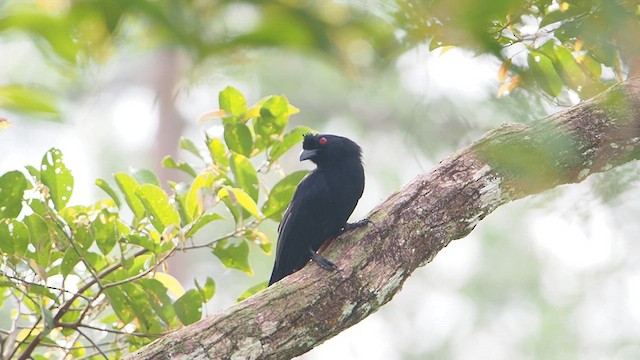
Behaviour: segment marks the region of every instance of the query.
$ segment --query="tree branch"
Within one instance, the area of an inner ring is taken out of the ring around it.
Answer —
[[[342,270],[331,273],[311,264],[260,293],[202,321],[167,335],[130,355],[130,359],[174,359],[195,358],[258,359],[286,359],[302,354],[365,318],[390,300],[415,269],[428,263],[451,241],[465,236],[488,214],[505,203],[564,184],[581,182],[590,174],[600,172],[640,157],[640,78],[634,78],[613,88],[596,98],[531,124],[506,124],[488,133],[477,142],[445,159],[429,173],[421,175],[391,196],[372,211],[369,217],[375,224],[347,233],[329,247],[324,254]]]

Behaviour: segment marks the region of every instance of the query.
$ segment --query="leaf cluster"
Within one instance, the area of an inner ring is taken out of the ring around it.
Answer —
[[[268,254],[271,250],[271,241],[259,228],[268,219],[279,221],[297,185],[307,172],[300,171],[284,176],[268,190],[264,177],[277,166],[278,159],[301,140],[308,128],[301,126],[285,133],[289,116],[299,111],[282,96],[268,96],[249,108],[243,95],[231,86],[219,93],[221,125],[224,129],[222,137],[207,137],[202,148],[185,138],[179,146],[197,159],[194,164],[168,157],[163,160],[164,166],[185,172],[188,181],[169,183],[170,192],[163,189],[156,174],[146,169],[115,173],[112,181],[98,179],[96,183],[109,197],[90,205],[70,205],[74,187],[74,175],[65,164],[61,150],[51,149],[45,154],[39,166],[27,166],[25,171],[11,171],[0,176],[0,304],[17,304],[12,313],[10,328],[2,330],[2,358],[89,357],[93,354],[116,359],[125,350],[134,350],[161,335],[201,319],[204,304],[214,297],[216,284],[212,276],[188,290],[167,272],[166,260],[178,251],[206,249],[226,267],[253,275],[248,256],[252,246]],[[234,231],[209,239],[207,229],[223,222],[233,222]],[[243,298],[264,288],[264,283],[250,288]],[[261,167],[253,166],[261,160]]]
[[[536,88],[549,98],[556,99],[572,91],[583,98],[589,98],[605,89],[610,78],[603,77],[603,68],[610,69],[618,81],[622,80],[626,70],[640,55],[640,48],[637,39],[640,34],[640,10],[636,2],[621,0],[604,1],[600,0],[581,1],[577,0],[504,0],[488,2],[480,2],[468,0],[448,1],[429,1],[399,0],[395,15],[397,27],[405,31],[404,43],[413,44],[429,41],[429,50],[441,48],[444,52],[453,47],[472,49],[475,53],[490,53],[503,62],[497,77],[502,84],[498,90],[498,96],[505,95],[519,87]]]
[[[93,64],[104,64],[122,49],[150,49],[167,46],[183,50],[197,65],[211,57],[251,48],[279,48],[322,57],[348,69],[363,65],[383,62],[397,46],[392,27],[370,12],[351,6],[328,1],[297,2],[285,1],[188,1],[116,0],[112,1],[92,0],[40,1],[35,5],[16,0],[8,0],[0,5],[0,39],[26,35],[38,48],[52,68],[64,74],[65,80],[82,74],[82,70]],[[44,84],[0,83],[0,107],[53,119],[61,119],[58,99],[61,89],[47,89]],[[367,55],[363,60],[359,49],[364,49]]]

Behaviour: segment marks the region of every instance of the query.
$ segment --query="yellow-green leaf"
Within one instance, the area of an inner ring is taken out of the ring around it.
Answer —
[[[224,217],[219,214],[215,213],[208,214],[204,214],[197,219],[193,224],[186,234],[187,238],[194,236],[197,232],[200,229],[212,221],[224,219]]]
[[[134,215],[138,220],[143,218],[145,213],[143,204],[140,200],[136,195],[136,189],[140,186],[136,180],[128,174],[124,173],[116,173],[114,176],[116,183],[123,194],[126,202],[128,204]]]
[[[277,142],[270,148],[268,157],[271,162],[276,160],[294,146],[299,143],[303,140],[303,135],[314,131],[312,129],[305,126],[298,126],[285,135],[282,140]]]
[[[244,300],[261,291],[267,288],[268,282],[264,281],[266,282],[259,283],[249,288],[239,296],[236,300],[237,302]]]
[[[60,210],[65,207],[69,200],[73,191],[74,179],[69,170],[62,161],[63,156],[61,151],[55,148],[51,148],[45,155],[42,160],[40,173],[41,175],[41,180],[49,189],[50,196],[56,209]]]
[[[573,56],[570,50],[563,46],[557,46],[555,50],[557,61],[555,62],[558,72],[564,81],[565,84],[570,88],[576,90],[585,84],[585,75]]]
[[[233,87],[227,86],[223,91],[219,93],[219,107],[223,110],[228,114],[239,117],[244,114],[247,110],[246,100],[243,94],[239,91]]]
[[[118,239],[118,225],[117,216],[105,209],[103,209],[91,224],[90,228],[91,230],[91,234],[95,240],[98,247],[103,255],[108,255],[115,245]]]
[[[224,126],[224,139],[226,144],[230,150],[235,152],[246,156],[250,156],[253,149],[253,139],[250,131],[248,127],[243,123],[229,123]]]
[[[209,150],[213,163],[223,169],[227,169],[229,161],[227,155],[227,150],[223,142],[216,138],[207,138],[207,146]]]
[[[159,232],[163,232],[166,227],[172,225],[176,227],[180,226],[180,217],[178,212],[175,208],[169,201],[167,194],[160,187],[150,184],[143,184],[136,189],[135,193],[140,200],[145,209],[148,214],[152,224]]]
[[[250,250],[249,245],[245,240],[231,239],[223,240],[217,243],[213,250],[214,255],[219,258],[219,259],[225,267],[239,270],[253,276],[253,271],[249,262],[249,252]]]
[[[118,208],[121,206],[121,202],[119,197],[115,191],[109,184],[106,180],[100,178],[96,179],[95,184],[108,194],[113,200]]]
[[[282,214],[288,205],[299,183],[309,172],[305,170],[301,170],[288,175],[277,183],[272,189],[267,200],[262,207],[262,211],[265,217],[271,218],[277,221],[281,219]]]
[[[165,168],[169,168],[183,171],[193,177],[196,177],[197,175],[196,171],[188,164],[185,162],[175,160],[172,156],[167,156],[162,160],[162,164]]]
[[[24,112],[36,115],[42,115],[49,119],[58,121],[60,116],[60,112],[56,104],[56,99],[53,93],[39,87],[32,87],[21,85],[8,85],[4,86],[0,86],[0,108]]]
[[[528,63],[534,74],[536,82],[541,89],[548,94],[554,97],[556,97],[560,95],[563,83],[562,80],[556,71],[550,58],[539,52],[531,52],[528,57]]]
[[[23,204],[23,197],[24,191],[28,189],[30,186],[29,182],[21,172],[17,171],[11,171],[4,174],[0,177],[0,219],[5,218],[15,218],[20,214]]]
[[[184,325],[188,325],[194,323],[200,319],[202,315],[202,298],[198,291],[194,289],[190,289],[178,299],[175,301],[174,306],[175,312],[180,320]]]
[[[203,159],[199,149],[197,147],[190,139],[183,137],[180,140],[179,144],[179,148],[187,151],[191,153],[197,157],[201,159]]]
[[[233,205],[238,204],[247,211],[254,217],[257,219],[259,219],[263,217],[259,210],[257,205],[253,199],[245,192],[241,189],[228,187],[223,187],[218,193],[219,198],[223,199],[228,197]]]
[[[232,154],[230,163],[232,172],[234,176],[236,186],[242,189],[253,198],[252,199],[257,202],[259,193],[258,184],[258,178],[257,173],[253,166],[247,157],[239,154]]]
[[[578,57],[577,61],[582,68],[584,72],[590,76],[593,80],[599,80],[601,76],[602,72],[602,65],[590,56],[585,54]]]
[[[195,178],[186,196],[185,205],[188,218],[189,216],[189,221],[202,215],[204,208],[204,196],[203,191],[210,190],[213,182],[213,175],[209,172],[204,172]]]
[[[157,272],[153,274],[153,278],[161,282],[167,289],[172,295],[178,298],[185,294],[185,290],[181,284],[176,278],[171,275],[167,273],[161,272]]]

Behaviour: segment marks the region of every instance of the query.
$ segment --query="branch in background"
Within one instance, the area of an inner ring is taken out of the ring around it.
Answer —
[[[429,173],[421,175],[374,209],[369,217],[375,225],[347,233],[332,244],[324,255],[336,263],[342,271],[331,273],[311,264],[264,291],[219,313],[164,337],[130,355],[128,359],[184,359],[188,358],[271,359],[291,358],[306,352],[373,313],[390,300],[415,269],[428,263],[451,241],[465,236],[487,215],[505,203],[564,184],[580,182],[593,173],[601,172],[640,157],[640,78],[634,78],[613,88],[596,98],[532,124],[506,124],[487,134],[477,142],[445,159]]]

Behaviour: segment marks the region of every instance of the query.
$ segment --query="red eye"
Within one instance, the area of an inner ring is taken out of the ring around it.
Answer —
[[[327,141],[328,141],[326,137],[321,137],[319,140],[319,144],[323,145],[327,143]]]

